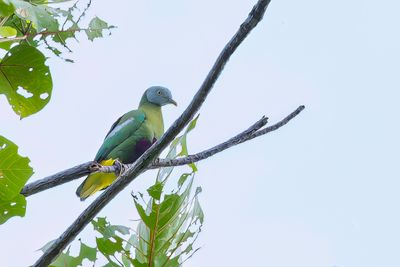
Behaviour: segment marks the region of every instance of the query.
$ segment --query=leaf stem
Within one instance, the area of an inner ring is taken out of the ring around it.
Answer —
[[[5,17],[1,19],[0,23],[0,27],[4,25],[7,21],[10,16],[5,16]]]
[[[157,234],[158,225],[160,208],[161,205],[157,203],[156,219],[155,223],[154,230],[150,229],[150,237],[149,256],[149,267],[152,267],[155,254],[155,238]],[[154,207],[155,201],[154,199],[152,207]]]

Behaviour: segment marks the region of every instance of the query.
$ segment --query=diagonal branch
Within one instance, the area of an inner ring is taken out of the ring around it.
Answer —
[[[247,36],[250,32],[262,19],[270,0],[259,0],[250,13],[248,17],[230,41],[226,45],[219,56],[199,89],[186,109],[158,141],[151,147],[125,172],[98,197],[93,201],[49,248],[44,253],[33,265],[35,267],[44,266],[48,266],[84,228],[114,197],[147,168],[190,121],[201,107],[227,62],[236,49]]]
[[[164,167],[180,166],[185,165],[203,160],[236,145],[276,130],[283,126],[299,114],[304,108],[304,106],[299,106],[298,108],[276,124],[262,129],[267,123],[267,118],[263,118],[261,119],[244,131],[224,142],[213,147],[198,153],[184,157],[175,159],[157,159],[146,168],[149,169],[154,169]],[[119,174],[128,169],[133,164],[126,164],[122,165],[123,170],[120,169],[120,165],[106,166],[99,166],[95,161],[90,161],[71,168],[53,175],[44,178],[28,184],[22,189],[21,194],[26,197],[63,184],[85,176],[93,172],[106,172]]]

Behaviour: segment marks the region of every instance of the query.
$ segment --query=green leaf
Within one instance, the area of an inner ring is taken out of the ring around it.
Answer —
[[[183,174],[182,174],[178,181],[178,186],[180,187],[184,184],[187,179],[191,174],[189,173],[185,173]]]
[[[105,217],[98,217],[97,220],[92,220],[92,224],[95,230],[102,234],[105,238],[109,238],[115,236],[116,236],[116,232],[118,232],[124,235],[126,235],[130,233],[130,229],[128,227],[121,225],[112,225],[107,221]]]
[[[115,240],[113,240],[106,238],[96,238],[96,241],[97,247],[102,254],[107,257],[110,256],[114,255],[117,252],[123,251],[123,248],[122,239],[116,236],[112,238]]]
[[[27,21],[32,21],[33,25],[39,32],[45,29],[52,31],[57,31],[59,26],[58,21],[48,11],[48,7],[44,5],[33,5],[27,1],[19,0],[10,0],[15,7],[15,13],[18,17]]]
[[[136,247],[135,250],[135,257],[139,262],[144,263],[146,262],[147,257],[148,245],[150,238],[150,232],[149,228],[145,225],[143,221],[141,221],[138,226],[137,229],[137,233],[138,235],[135,242]],[[136,264],[133,265],[136,266]]]
[[[0,29],[0,36],[5,37],[12,37],[17,35],[17,30],[15,28],[8,26],[1,26]]]
[[[116,257],[115,253],[121,253],[121,257],[124,256],[123,261],[130,263],[132,260],[129,254],[129,247],[124,239],[117,234],[127,235],[130,233],[130,229],[128,227],[120,225],[112,225],[107,221],[105,217],[98,217],[97,220],[93,220],[92,223],[95,230],[99,232],[103,236],[96,238],[97,249],[101,252],[108,261],[109,262],[107,266],[121,266],[112,259]]]
[[[179,156],[188,156],[189,154],[187,146],[187,137],[188,133],[192,131],[196,126],[198,118],[199,118],[199,113],[189,124],[185,131],[185,133],[180,137],[179,138],[179,142],[181,145],[182,150],[181,151],[178,155]],[[192,170],[192,172],[197,172],[198,169],[194,163],[189,163],[188,165]]]
[[[67,40],[71,38],[76,39],[75,34],[80,30],[79,26],[75,23],[73,23],[73,25],[66,30],[62,31],[58,31],[53,37],[53,41],[65,45]]]
[[[26,205],[26,201],[24,196],[19,194],[24,185],[34,172],[29,165],[30,160],[26,157],[21,157],[18,153],[18,147],[10,141],[2,136],[0,136],[0,224],[2,224],[12,217],[16,216],[25,217]]]
[[[192,120],[189,124],[186,130],[186,133],[188,133],[193,130],[196,126],[198,118],[199,118],[200,114],[199,114],[195,117],[196,118]]]
[[[145,210],[144,210],[143,206],[141,206],[139,202],[135,200],[134,200],[136,208],[141,218],[141,219],[147,227],[152,227],[153,225],[152,221],[151,216],[147,215]]]
[[[97,17],[96,17],[92,19],[87,30],[85,30],[86,33],[89,40],[93,41],[96,37],[97,38],[103,37],[103,30],[114,28],[114,26],[110,25],[108,25],[108,23],[102,20]]]
[[[157,200],[160,200],[161,195],[163,188],[163,183],[156,181],[156,184],[147,189],[147,191],[151,197]]]
[[[2,224],[12,217],[17,216],[23,217],[25,216],[26,206],[26,201],[24,196],[20,194],[18,194],[13,198],[9,200],[5,201],[4,200],[0,200],[0,224]]]
[[[0,0],[0,17],[6,17],[12,15],[15,9],[12,3],[9,2],[11,1],[5,0]]]
[[[150,266],[146,263],[141,262],[136,259],[134,259],[133,263],[135,267],[147,267]]]
[[[4,202],[5,201],[13,200],[20,192],[23,187],[27,181],[33,173],[32,169],[29,165],[30,160],[26,157],[21,157],[18,153],[18,147],[13,143],[7,139],[0,135],[0,201]]]
[[[193,216],[197,221],[198,219],[200,223],[203,224],[204,220],[204,214],[197,197],[196,195],[194,206],[193,209]]]
[[[184,203],[188,201],[187,200],[190,194],[192,185],[193,183],[193,179],[191,179],[188,183],[187,187],[186,188],[181,194],[177,193],[167,194],[164,199],[160,204],[160,213],[158,223],[159,221],[159,228],[161,228],[168,224],[180,211],[183,207]]]
[[[45,65],[46,58],[40,51],[33,47],[26,44],[21,44],[11,49],[6,55],[0,63],[0,94],[5,94],[14,111],[22,118],[26,117],[39,111],[49,102],[52,90],[52,78],[48,66]]]
[[[7,51],[10,50],[11,46],[11,44],[15,41],[10,41],[12,40],[5,42],[0,42],[0,48]]]
[[[70,255],[70,248],[67,249],[67,251],[58,256],[58,258],[49,266],[52,267],[63,267],[67,266],[70,267],[74,267],[81,266],[84,259],[87,259],[92,262],[95,262],[97,257],[97,249],[89,246],[81,242],[80,245],[80,250],[79,255],[75,257]]]

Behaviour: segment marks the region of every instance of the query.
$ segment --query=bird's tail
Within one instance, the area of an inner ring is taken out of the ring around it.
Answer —
[[[107,187],[112,184],[112,182],[116,179],[116,175],[113,173],[103,173],[99,172],[97,173],[93,173],[89,175],[88,176],[81,185],[77,188],[76,193],[76,195],[81,198],[79,199],[82,201],[84,200],[95,193]],[[104,160],[100,162],[99,163],[104,166],[112,166],[116,160],[110,159],[107,160]]]

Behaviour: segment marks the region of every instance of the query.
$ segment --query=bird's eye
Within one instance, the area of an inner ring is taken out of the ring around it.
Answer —
[[[157,94],[160,95],[161,95],[161,91],[157,91]]]

